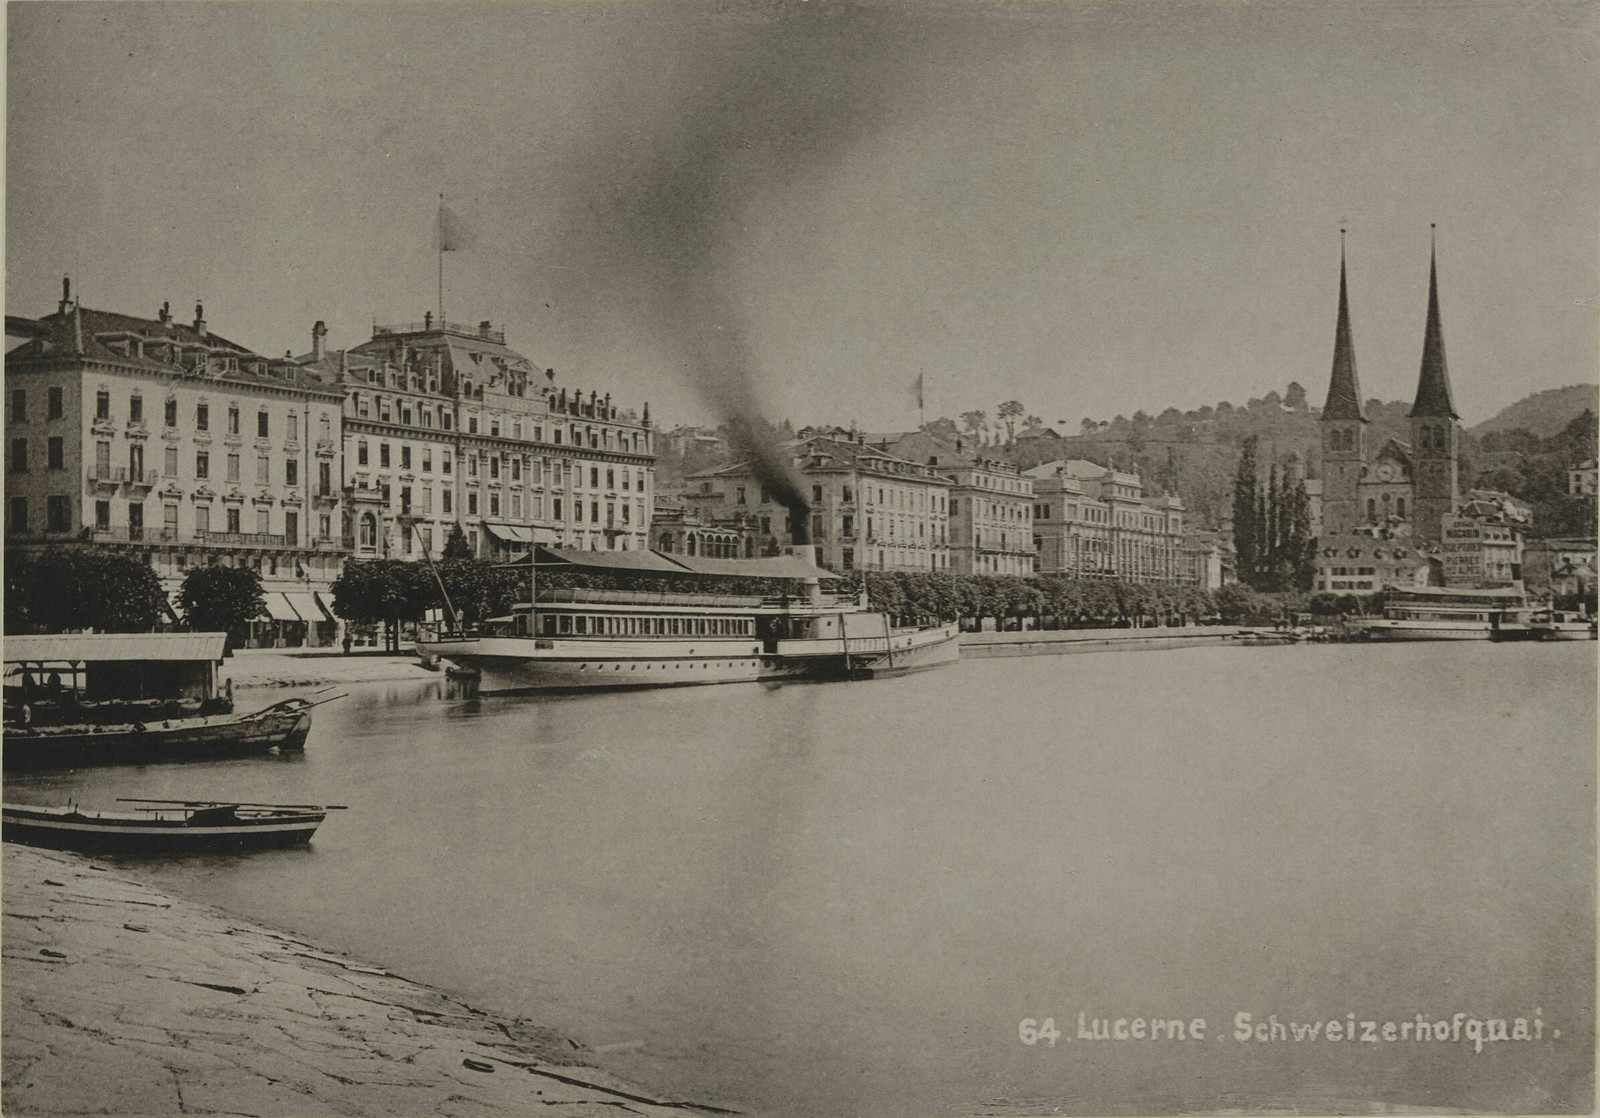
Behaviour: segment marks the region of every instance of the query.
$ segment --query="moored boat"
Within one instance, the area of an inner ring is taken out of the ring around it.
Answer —
[[[821,581],[837,578],[799,555],[743,560],[667,556],[652,552],[595,553],[540,547],[538,568],[570,574],[613,576],[613,586],[546,586],[506,617],[491,620],[474,633],[432,632],[418,641],[418,650],[477,673],[479,693],[636,688],[793,680],[875,679],[935,667],[959,659],[956,625],[896,626],[851,589],[822,590]]]
[[[1383,616],[1352,622],[1368,639],[1391,641],[1489,640],[1500,630],[1508,637],[1520,625],[1528,607],[1521,590],[1484,590],[1417,587],[1385,591]]]
[[[6,770],[56,768],[104,764],[215,759],[277,750],[284,752],[302,750],[312,722],[312,709],[320,702],[297,696],[250,713],[115,724],[81,724],[5,727],[2,762]]]
[[[74,805],[50,807],[6,804],[0,810],[0,835],[5,841],[78,852],[135,854],[237,852],[304,845],[331,811],[341,806],[253,804],[234,802],[131,800],[144,806],[130,812],[87,812]]]

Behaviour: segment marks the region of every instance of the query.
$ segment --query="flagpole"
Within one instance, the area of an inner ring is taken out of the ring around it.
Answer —
[[[438,301],[440,329],[443,329],[444,316],[443,289],[444,276],[443,267],[443,224],[444,201],[444,195],[441,191],[439,198],[437,247],[438,251]]]

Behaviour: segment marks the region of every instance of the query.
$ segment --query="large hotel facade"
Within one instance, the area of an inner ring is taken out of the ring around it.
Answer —
[[[84,541],[125,548],[146,558],[172,598],[188,570],[199,565],[250,566],[261,574],[268,614],[256,628],[260,643],[332,644],[340,633],[329,590],[347,558],[438,556],[452,527],[460,525],[475,555],[498,558],[527,551],[535,541],[586,549],[645,549],[654,487],[653,433],[648,416],[625,412],[607,395],[559,387],[486,322],[472,330],[427,318],[416,326],[376,328],[371,339],[341,354],[326,350],[324,324],[314,326],[310,354],[271,360],[211,331],[200,306],[191,322],[178,322],[165,305],[152,319],[82,308],[65,282],[57,310],[36,320],[7,315],[7,335],[22,340],[7,355],[6,539],[8,549]]]

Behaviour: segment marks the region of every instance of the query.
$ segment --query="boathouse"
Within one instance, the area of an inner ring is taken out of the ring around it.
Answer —
[[[217,670],[225,654],[227,633],[164,633],[160,634],[73,634],[8,636],[4,641],[5,699],[7,706],[52,701],[88,703],[153,700],[207,700],[216,694]]]

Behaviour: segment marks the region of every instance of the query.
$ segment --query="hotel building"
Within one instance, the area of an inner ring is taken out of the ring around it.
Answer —
[[[918,430],[884,445],[884,449],[900,458],[929,465],[950,478],[949,517],[951,570],[963,574],[1031,575],[1035,571],[1036,557],[1032,519],[1034,507],[1033,481],[1009,462],[968,455],[959,440],[953,444]]]
[[[1145,497],[1140,475],[1106,468],[1084,460],[1070,459],[1045,463],[1024,473],[1032,480],[1034,499],[1033,528],[1040,572],[1064,572],[1158,582],[1197,582],[1203,575],[1185,550],[1182,501],[1175,496]]]
[[[337,629],[327,592],[343,561],[340,424],[342,394],[297,370],[269,360],[210,331],[201,306],[190,323],[176,322],[165,304],[153,319],[82,308],[65,281],[57,312],[35,320],[7,315],[7,334],[27,339],[6,355],[7,411],[6,546],[25,548],[81,540],[128,549],[149,562],[172,600],[187,570],[199,565],[250,566],[260,573],[273,626],[259,630],[259,639],[332,644]]]
[[[907,461],[863,442],[818,436],[786,444],[783,448],[809,492],[810,507],[809,538],[823,567],[841,573],[858,569],[921,571],[950,570],[950,479],[934,467]],[[756,515],[760,554],[772,554],[794,543],[787,511],[757,478],[749,463],[740,463],[690,476],[683,498],[689,510],[699,510],[703,522],[713,522],[742,513]]]

